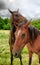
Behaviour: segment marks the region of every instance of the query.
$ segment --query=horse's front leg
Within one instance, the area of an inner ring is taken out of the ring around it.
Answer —
[[[22,65],[22,56],[20,55],[19,57],[20,61],[20,65]]]
[[[29,65],[31,65],[32,59],[32,52],[29,52]]]
[[[11,52],[11,64],[9,65],[12,65],[13,61],[13,54]]]

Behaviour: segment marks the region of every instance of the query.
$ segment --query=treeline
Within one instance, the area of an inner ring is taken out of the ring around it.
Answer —
[[[11,29],[10,28],[10,19],[8,18],[4,18],[4,19],[0,17],[0,29],[7,30]]]
[[[0,31],[1,29],[6,30],[10,30],[10,19],[8,18],[4,18],[4,19],[0,17]],[[37,28],[40,29],[40,19],[36,19],[31,21],[31,25],[32,25]]]

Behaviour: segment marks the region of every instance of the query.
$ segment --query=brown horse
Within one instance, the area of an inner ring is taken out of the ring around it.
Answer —
[[[30,22],[28,20],[28,22],[24,24],[20,27],[17,29],[16,28],[15,37],[15,41],[14,46],[12,52],[14,56],[17,55],[15,56],[20,56],[18,55],[22,52],[21,51],[26,44],[27,44],[27,45],[29,52],[29,65],[31,65],[32,55],[34,53],[38,54],[39,58],[39,64],[40,62],[40,31],[35,28],[31,26],[29,26]]]
[[[26,18],[21,15],[18,11],[18,10],[17,11],[11,11],[11,10],[8,11],[11,13],[11,17],[10,17],[10,37],[9,36],[10,52],[11,52],[11,65],[12,65],[12,62],[13,62],[13,54],[12,53],[13,46],[15,41],[15,34],[14,34],[18,26],[18,24],[19,26],[21,25],[24,24],[24,21],[27,22]],[[20,63],[21,63],[21,65],[22,65],[22,57],[21,57],[21,54],[19,54]],[[21,24],[22,21],[23,23]],[[20,23],[20,24],[19,24]]]

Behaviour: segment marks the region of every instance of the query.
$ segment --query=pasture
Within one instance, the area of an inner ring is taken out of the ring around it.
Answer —
[[[11,31],[5,30],[0,30],[0,65],[10,65],[10,54],[9,41],[9,32]],[[28,65],[29,60],[28,49],[27,50],[26,45],[22,52],[22,59],[23,65]],[[32,65],[38,65],[38,55],[34,54],[33,53],[32,61]],[[13,64],[16,65],[20,65],[20,61],[19,58],[15,58]]]

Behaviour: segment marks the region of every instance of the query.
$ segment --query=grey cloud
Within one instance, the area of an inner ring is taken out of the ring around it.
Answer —
[[[0,3],[0,10],[2,10],[7,8],[5,2],[1,0]]]
[[[4,17],[8,17],[7,16],[9,17],[8,7],[9,0],[0,0],[0,16]]]
[[[8,11],[9,10],[1,10],[0,12],[0,16],[3,17],[10,17],[10,15]]]
[[[0,2],[0,9],[5,9],[6,8],[4,3],[2,2]]]

